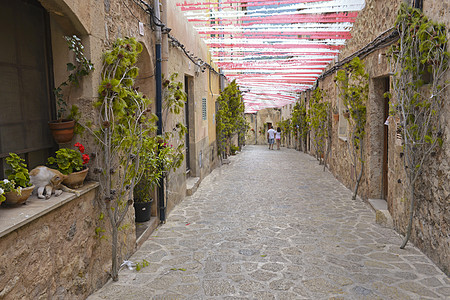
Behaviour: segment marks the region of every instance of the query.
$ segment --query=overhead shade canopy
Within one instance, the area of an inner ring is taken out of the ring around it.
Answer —
[[[325,68],[337,55],[347,39],[351,38],[350,31],[359,11],[365,6],[364,0],[213,0],[206,1],[190,0],[178,4],[208,45],[214,61],[222,70],[229,80],[235,79],[244,95],[245,111],[249,114],[265,108],[280,107],[293,102],[298,98],[298,93],[311,87]]]

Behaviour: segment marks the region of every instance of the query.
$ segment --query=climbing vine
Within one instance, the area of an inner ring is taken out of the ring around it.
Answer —
[[[404,167],[407,178],[407,187],[410,201],[409,220],[404,241],[400,248],[405,247],[410,237],[414,212],[415,195],[414,197],[415,184],[420,175],[425,161],[442,143],[442,128],[441,124],[443,107],[445,99],[444,93],[449,83],[444,80],[445,73],[448,71],[450,54],[447,50],[448,39],[445,26],[431,21],[419,10],[402,4],[395,25],[399,34],[399,41],[391,47],[388,54],[394,72],[393,91],[391,98],[391,113],[398,122],[403,144],[403,157]]]
[[[240,143],[242,143],[245,137],[245,133],[249,127],[248,123],[245,119],[244,112],[244,105],[241,92],[238,87],[234,79],[221,93],[217,100],[218,108],[216,115],[216,128],[219,154],[226,156],[231,145],[231,137],[235,134],[239,134]]]
[[[318,160],[319,160],[320,164],[324,163],[324,156],[326,147],[326,143],[328,135],[329,113],[329,102],[323,101],[325,94],[323,90],[317,87],[313,92],[313,94],[310,100],[310,105],[309,109],[307,113],[307,118],[310,129],[312,133],[311,138],[316,151],[316,155]]]
[[[366,73],[364,64],[360,61],[359,57],[355,57],[351,62],[345,65],[344,69],[337,71],[336,81],[340,91],[340,96],[348,110],[350,115],[349,123],[351,130],[351,139],[349,145],[349,152],[353,162],[353,167],[357,176],[353,195],[352,199],[356,199],[358,189],[362,176],[364,166],[365,134],[366,136],[365,128],[367,117],[367,111],[366,104],[368,99],[369,87],[369,75]],[[357,170],[358,160],[360,168],[358,173],[356,172]]]
[[[306,138],[309,130],[308,123],[307,119],[306,106],[304,102],[299,100],[294,106],[293,108],[291,122],[291,127],[295,137],[299,141],[299,145],[303,151],[306,151]]]

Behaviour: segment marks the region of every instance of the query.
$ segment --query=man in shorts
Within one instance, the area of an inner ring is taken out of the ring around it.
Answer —
[[[269,129],[267,133],[267,136],[269,144],[269,149],[272,149],[273,151],[273,148],[275,137],[276,132],[271,125],[269,125]]]

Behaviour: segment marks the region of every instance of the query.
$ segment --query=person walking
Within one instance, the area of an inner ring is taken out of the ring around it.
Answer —
[[[272,149],[273,151],[273,148],[275,137],[276,132],[271,125],[269,125],[269,129],[267,133],[267,136],[269,144],[269,149]]]
[[[281,138],[281,128],[279,127],[277,127],[277,132],[276,130],[275,138],[277,146],[277,150],[280,150]]]

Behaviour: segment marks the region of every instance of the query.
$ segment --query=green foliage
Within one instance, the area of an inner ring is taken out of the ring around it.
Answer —
[[[244,116],[244,105],[241,92],[238,87],[234,79],[221,93],[217,100],[218,106],[218,110],[216,116],[216,128],[219,153],[226,153],[226,148],[231,145],[231,138],[233,134],[239,133],[241,138],[244,138],[244,133],[248,130],[249,126]]]
[[[232,144],[231,143],[230,148],[231,155],[235,155],[238,150],[239,152],[239,147]]]
[[[164,100],[163,105],[163,109],[167,110],[169,113],[177,115],[181,113],[185,103],[187,99],[187,95],[185,93],[183,89],[183,84],[180,82],[176,82],[176,79],[179,73],[173,73],[168,79],[162,78],[163,92],[163,96]]]
[[[308,133],[309,128],[305,103],[301,101],[297,101],[293,108],[292,115],[292,116],[290,124],[291,124],[291,128],[298,139],[305,139]]]
[[[317,87],[313,92],[313,96],[311,97],[309,109],[307,113],[307,120],[310,126],[310,130],[314,133],[312,136],[312,140],[317,152],[319,158],[323,156],[325,152],[326,140],[328,136],[328,127],[329,123],[328,119],[329,107],[329,102],[323,101],[325,94],[323,90]]]
[[[395,24],[399,35],[399,41],[388,50],[388,56],[394,69],[393,92],[391,96],[390,112],[398,122],[397,129],[402,134],[403,146],[403,156],[404,168],[408,179],[407,186],[409,190],[410,212],[407,234],[401,248],[405,247],[411,233],[412,222],[414,210],[414,185],[420,175],[425,161],[436,148],[442,146],[442,129],[441,122],[445,99],[444,93],[449,83],[444,81],[445,75],[448,71],[450,54],[447,50],[448,39],[445,25],[436,23],[428,19],[421,11],[402,4]]]
[[[59,170],[62,174],[67,175],[71,173],[81,171],[83,168],[83,162],[81,153],[77,150],[66,148],[62,148],[58,150],[57,149],[55,157],[48,157],[48,163],[51,168]]]
[[[7,175],[9,180],[15,182],[15,188],[21,187],[24,188],[31,186],[29,174],[25,160],[20,157],[14,153],[9,153],[9,156],[5,159],[10,168],[5,171],[6,175]]]
[[[365,136],[365,127],[367,119],[367,111],[366,104],[368,99],[369,87],[369,77],[364,68],[364,64],[360,61],[359,57],[355,57],[352,61],[344,66],[344,69],[337,72],[336,81],[340,90],[340,96],[342,97],[344,105],[346,106],[350,114],[352,120],[351,124],[352,128],[352,138],[353,146],[358,150]]]
[[[69,48],[75,55],[75,64],[71,63],[67,63],[67,71],[70,72],[67,80],[63,82],[53,91],[56,99],[57,109],[57,116],[58,120],[65,118],[70,118],[70,116],[65,116],[67,109],[67,103],[62,92],[62,87],[71,85],[69,84],[74,84],[78,86],[81,78],[90,74],[94,69],[93,65],[90,60],[87,59],[84,54],[84,47],[81,42],[81,40],[75,35],[71,36],[64,36]]]
[[[149,262],[146,260],[144,258],[142,262],[136,262],[136,271],[140,271],[141,269],[146,267],[149,266]]]

